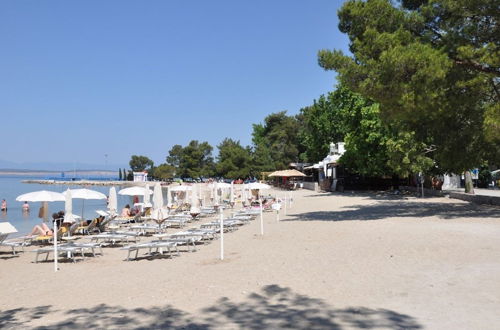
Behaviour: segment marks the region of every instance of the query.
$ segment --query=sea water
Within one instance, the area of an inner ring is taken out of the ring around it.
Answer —
[[[28,234],[36,224],[42,224],[43,219],[38,218],[39,209],[42,203],[36,202],[29,202],[30,208],[30,212],[23,212],[22,207],[24,201],[16,201],[16,197],[22,194],[42,190],[62,192],[69,188],[72,189],[86,188],[104,193],[105,195],[109,195],[110,186],[88,186],[74,185],[52,184],[33,184],[23,183],[22,181],[28,179],[38,179],[31,177],[27,178],[21,177],[4,177],[0,176],[0,200],[5,199],[7,203],[8,208],[7,212],[0,212],[0,222],[9,221],[18,231],[18,233],[12,234],[8,237],[14,237]],[[91,200],[73,199],[73,213],[86,219],[92,219],[96,217],[96,210],[106,210],[107,206],[106,200]],[[65,209],[64,201],[59,202],[48,202],[49,209],[48,213],[50,221],[52,214]],[[117,195],[118,203],[118,211],[126,204],[132,205],[132,197]],[[123,187],[116,187],[117,192]],[[49,227],[53,227],[51,223],[48,223]]]

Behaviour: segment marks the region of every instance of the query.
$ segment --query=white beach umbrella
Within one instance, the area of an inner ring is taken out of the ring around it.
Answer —
[[[201,211],[199,205],[198,186],[194,186],[192,190],[191,199],[191,206],[190,213],[194,214],[202,212]]]
[[[68,189],[63,193],[65,196],[65,209],[64,220],[63,222],[67,223],[71,223],[75,222],[75,219],[72,212],[72,195],[70,190]]]
[[[106,199],[106,195],[98,191],[93,190],[84,188],[80,189],[69,189],[62,193],[65,195],[69,193],[68,192],[70,193],[72,198],[75,199],[93,200]]]
[[[159,182],[157,182],[154,187],[153,198],[153,205],[155,210],[158,210],[163,208],[163,195],[161,186]]]
[[[272,187],[266,184],[257,182],[252,182],[254,183],[249,183],[245,185],[245,188],[251,190],[266,190],[271,188]]]
[[[71,199],[82,199],[82,211],[81,216],[83,220],[84,217],[84,212],[85,200],[102,200],[107,198],[106,195],[100,192],[94,190],[83,188],[79,189],[69,189],[62,193],[66,196],[69,194]]]
[[[111,215],[115,215],[117,212],[117,196],[115,187],[111,187],[109,191],[108,209]]]
[[[129,187],[122,189],[119,191],[118,192],[119,195],[134,196],[144,196],[146,188],[144,187],[136,186],[132,186],[134,187]]]
[[[149,184],[146,184],[144,191],[143,201],[144,205],[144,207],[149,207],[151,206],[150,199],[150,189]],[[155,188],[156,190],[156,185],[159,185],[159,183],[157,183],[155,184]]]
[[[16,198],[16,201],[20,201],[41,202],[64,201],[67,199],[63,194],[57,192],[47,191],[42,191],[37,191],[21,195]],[[57,254],[57,224],[54,220],[54,233],[53,237],[54,245],[54,269],[56,273],[58,269],[57,263],[58,261]]]
[[[62,193],[56,192],[43,190],[41,191],[37,191],[24,194],[20,195],[16,197],[16,201],[25,202],[23,201],[34,202],[46,202],[61,201],[65,201],[65,197]]]
[[[170,187],[170,191],[190,191],[192,190],[192,186],[184,185],[178,185]]]
[[[18,232],[16,228],[11,224],[8,222],[0,222],[0,234],[7,234],[14,233]]]
[[[168,185],[167,190],[167,207],[171,208],[170,207],[172,206],[172,202],[171,200],[172,198],[171,193],[171,189]]]

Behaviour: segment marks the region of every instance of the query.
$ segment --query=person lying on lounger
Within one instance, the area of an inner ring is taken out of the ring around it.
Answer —
[[[32,230],[30,234],[31,235],[42,235],[53,236],[53,231],[44,223],[40,224],[42,225],[35,225]]]

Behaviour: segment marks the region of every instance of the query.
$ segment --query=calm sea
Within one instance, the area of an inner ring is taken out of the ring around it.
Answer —
[[[21,181],[27,179],[37,179],[32,177],[28,178],[18,177],[0,177],[0,200],[3,199],[7,200],[8,212],[0,212],[0,222],[8,221],[17,228],[18,233],[12,234],[12,237],[24,235],[30,232],[34,225],[42,223],[42,219],[38,219],[38,213],[41,203],[30,203],[30,213],[22,213],[22,206],[23,202],[17,202],[16,197],[25,193],[41,190],[47,190],[61,192],[69,188],[72,189],[83,188],[83,186],[75,185],[70,186],[57,184],[53,185],[32,184],[22,183]],[[106,210],[106,200],[89,200],[73,199],[73,213],[77,215],[81,216],[83,211],[83,215],[85,219],[92,219],[98,215],[94,211],[101,209]],[[49,217],[53,213],[64,209],[64,202],[49,202]],[[125,204],[131,204],[132,197],[118,195],[118,207],[119,211]],[[85,188],[96,190],[108,195],[110,186],[90,186]],[[117,192],[120,188],[121,187],[117,187]]]

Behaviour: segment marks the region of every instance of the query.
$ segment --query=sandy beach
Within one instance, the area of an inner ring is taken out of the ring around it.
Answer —
[[[302,190],[294,192],[294,203],[285,216],[283,209],[278,223],[274,213],[265,213],[265,235],[261,237],[258,219],[225,236],[226,260],[219,261],[219,240],[200,246],[196,252],[183,252],[177,257],[125,261],[126,251],[111,247],[104,248],[104,256],[86,258],[75,263],[60,262],[60,272],[54,273],[52,262],[34,264],[33,246],[13,257],[5,246],[0,249],[0,323],[2,328],[115,328],[252,329],[275,328],[320,329],[497,329],[500,306],[500,208],[476,205],[448,198],[416,198],[412,196],[369,193],[320,193]]]

